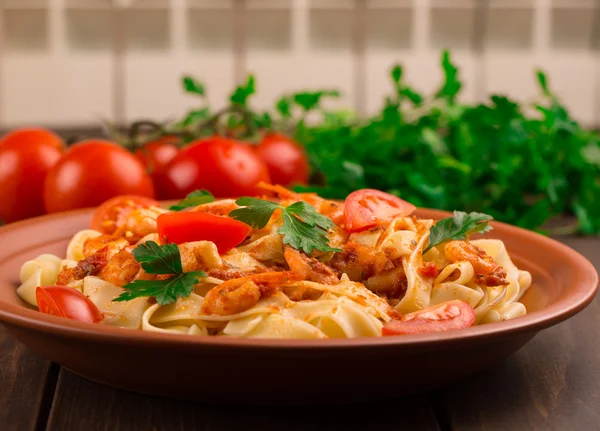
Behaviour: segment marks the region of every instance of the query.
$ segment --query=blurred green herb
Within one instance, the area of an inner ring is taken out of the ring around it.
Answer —
[[[578,225],[572,227],[586,234],[600,234],[600,137],[597,132],[587,130],[574,120],[551,89],[548,77],[541,71],[535,72],[541,95],[534,103],[520,103],[500,95],[493,95],[483,104],[465,104],[460,101],[461,82],[459,68],[455,65],[449,52],[443,51],[441,61],[443,80],[439,88],[430,95],[425,95],[406,84],[401,66],[394,66],[390,73],[393,92],[386,97],[379,112],[368,118],[359,118],[351,111],[328,108],[328,99],[340,97],[340,93],[334,90],[305,91],[285,95],[276,101],[272,109],[266,112],[254,110],[248,102],[257,91],[253,74],[231,93],[230,101],[236,110],[222,110],[215,116],[206,104],[188,114],[178,125],[198,137],[218,132],[255,141],[262,129],[274,129],[291,134],[306,147],[312,169],[311,184],[297,189],[313,191],[330,198],[343,198],[356,188],[367,187],[380,189],[400,196],[416,205],[449,210],[457,209],[487,213],[498,220],[537,230],[550,219],[559,215],[575,215]],[[199,96],[205,103],[204,86],[187,76],[183,82],[185,90]]]

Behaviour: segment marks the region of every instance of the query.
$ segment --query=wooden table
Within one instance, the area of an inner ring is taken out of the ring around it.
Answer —
[[[339,406],[273,408],[211,405],[158,398],[121,391],[85,380],[34,354],[19,344],[0,326],[0,429],[9,431],[18,430],[196,430],[211,431],[246,430],[442,430],[562,430],[587,431],[600,430],[600,298],[596,298],[586,310],[568,321],[541,333],[518,353],[491,369],[436,392],[378,402]],[[600,239],[567,237],[559,239],[581,252],[600,269]]]

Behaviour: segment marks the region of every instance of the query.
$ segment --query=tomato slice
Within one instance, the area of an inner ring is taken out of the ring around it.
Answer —
[[[362,189],[352,193],[346,198],[344,209],[345,230],[349,232],[358,232],[375,226],[381,223],[389,221],[396,217],[405,216],[410,215],[416,208],[414,205],[395,196],[378,190],[370,189]]]
[[[174,212],[160,215],[157,220],[158,233],[162,243],[173,243],[180,244],[188,242],[205,240],[215,243],[220,254],[223,254],[232,249],[243,241],[247,236],[250,231],[250,227],[244,223],[230,218],[206,213],[194,212]]]
[[[385,324],[382,330],[382,335],[405,335],[436,332],[440,332],[465,328],[472,326],[475,319],[475,314],[473,308],[468,304],[459,300],[452,300],[415,312],[404,315],[400,320],[392,320]]]
[[[99,231],[105,234],[113,234],[117,228],[117,223],[120,219],[124,218],[132,211],[139,208],[148,208],[152,206],[160,206],[159,202],[153,199],[141,196],[131,195],[117,196],[106,201],[99,206],[94,213],[91,225],[92,229]]]
[[[74,288],[63,286],[49,286],[45,287],[37,287],[36,292],[36,298],[38,303],[38,307],[40,312],[84,322],[93,323],[97,323],[103,319],[103,315],[96,306],[90,299]]]

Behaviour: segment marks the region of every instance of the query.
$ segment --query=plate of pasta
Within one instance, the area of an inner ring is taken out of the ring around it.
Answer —
[[[542,329],[574,315],[592,300],[599,281],[592,264],[574,251],[541,235],[493,221],[490,215],[457,211],[453,213],[421,209],[395,196],[372,189],[357,190],[342,202],[328,200],[311,193],[296,193],[279,186],[260,184],[256,196],[217,200],[206,190],[195,191],[179,202],[164,204],[145,198],[122,196],[109,200],[98,208],[42,217],[0,229],[0,318],[14,335],[29,347],[82,376],[121,388],[173,397],[246,402],[311,402],[352,399],[376,391],[374,396],[422,391],[470,374],[512,354]]]

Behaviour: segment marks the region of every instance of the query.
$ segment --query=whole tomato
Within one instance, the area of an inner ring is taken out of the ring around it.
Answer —
[[[44,214],[43,193],[44,181],[49,170],[60,159],[64,146],[63,142],[60,137],[48,130],[37,128],[16,130],[4,136],[0,141],[0,219],[6,223]]]
[[[177,145],[181,140],[175,136],[164,136],[154,141],[148,142],[134,152],[135,156],[144,164],[149,174],[153,176],[163,170],[173,158],[177,155],[178,151]]]
[[[283,134],[273,133],[265,136],[256,149],[257,154],[267,165],[272,182],[284,186],[288,186],[294,184],[308,184],[309,168],[308,158],[303,148],[296,142]]]
[[[180,198],[197,189],[206,189],[218,197],[233,197],[257,194],[256,184],[262,181],[266,182],[270,181],[267,167],[247,144],[231,139],[216,136],[198,140],[181,150],[159,176],[157,187],[162,198],[169,199],[175,199]]]
[[[44,201],[46,209],[49,213],[64,211],[73,209],[97,206],[112,197],[120,195],[135,195],[154,198],[153,184],[142,163],[132,154],[116,144],[108,141],[98,140],[87,140],[79,143],[70,148],[48,174],[44,185]]]

